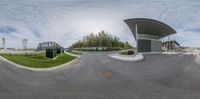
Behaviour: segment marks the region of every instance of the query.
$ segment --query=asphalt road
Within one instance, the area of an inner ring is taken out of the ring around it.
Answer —
[[[16,67],[0,59],[0,99],[200,99],[200,63],[200,59],[198,59],[193,55],[145,55],[145,60],[137,62],[125,62],[109,58],[106,52],[101,53],[92,52],[88,53],[84,53],[82,57],[77,61],[60,69],[55,70],[51,71],[33,71]]]

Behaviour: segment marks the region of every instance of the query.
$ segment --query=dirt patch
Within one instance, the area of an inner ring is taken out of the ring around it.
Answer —
[[[101,74],[106,78],[112,78],[113,76],[113,72],[111,71],[105,71]]]
[[[193,91],[200,91],[200,86],[194,85],[189,88]]]

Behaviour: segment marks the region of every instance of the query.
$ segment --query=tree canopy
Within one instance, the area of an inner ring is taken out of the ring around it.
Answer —
[[[129,41],[124,42],[120,41],[120,39],[116,37],[105,33],[105,31],[102,31],[97,34],[94,34],[92,33],[86,36],[81,40],[78,40],[80,41],[73,43],[75,44],[72,44],[71,48],[82,48],[97,47],[101,47],[116,48],[120,48],[125,49],[134,48],[127,42]]]

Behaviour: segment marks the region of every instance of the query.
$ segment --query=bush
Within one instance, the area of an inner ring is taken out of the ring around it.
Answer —
[[[131,50],[126,51],[128,50],[120,52],[120,54],[125,55],[132,55],[136,52],[135,51]]]
[[[109,47],[104,50],[106,51],[115,51],[122,50],[118,47]]]
[[[133,55],[135,52],[133,50],[129,50],[131,51],[128,51],[128,55]]]
[[[72,50],[83,51],[118,51],[122,49],[118,47],[112,47],[102,48],[94,47],[96,48],[92,47],[94,48],[90,47],[92,48],[75,48]]]

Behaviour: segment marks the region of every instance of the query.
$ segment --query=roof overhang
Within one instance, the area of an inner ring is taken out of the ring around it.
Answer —
[[[160,36],[162,38],[169,35],[177,33],[176,32],[176,31],[166,24],[162,22],[156,20],[144,18],[132,18],[134,19],[130,19],[124,20],[127,24],[131,30],[135,38],[136,35],[135,30],[136,32],[135,27],[137,23],[137,28],[138,34],[143,33],[147,34]]]

